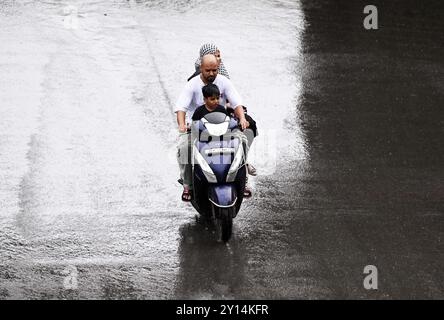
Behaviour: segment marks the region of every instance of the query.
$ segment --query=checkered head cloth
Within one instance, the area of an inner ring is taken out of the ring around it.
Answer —
[[[204,55],[211,54],[215,54],[217,50],[219,50],[215,44],[211,43],[207,43],[203,45],[202,45],[200,49],[200,55],[198,59],[196,60],[195,65],[196,69],[199,69],[201,64],[201,59]],[[229,75],[222,61],[221,62],[218,69],[218,73],[223,75],[229,79]]]

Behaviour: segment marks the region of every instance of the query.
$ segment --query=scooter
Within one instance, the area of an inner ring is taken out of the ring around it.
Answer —
[[[193,192],[191,203],[199,214],[214,221],[219,238],[224,242],[228,242],[232,234],[233,219],[237,216],[243,200],[246,181],[246,153],[247,147],[239,136],[239,128],[236,120],[220,112],[213,112],[208,114],[200,120],[192,122],[191,133]]]

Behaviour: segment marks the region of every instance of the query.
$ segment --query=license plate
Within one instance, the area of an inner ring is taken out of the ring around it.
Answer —
[[[207,155],[212,154],[233,154],[235,152],[235,148],[213,148],[205,150],[205,154]]]

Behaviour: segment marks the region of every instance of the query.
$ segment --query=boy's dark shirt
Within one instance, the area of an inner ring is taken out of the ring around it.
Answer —
[[[192,117],[193,122],[194,121],[199,120],[205,116],[209,113],[216,112],[221,112],[228,115],[226,108],[220,105],[217,106],[213,111],[209,111],[205,106],[204,104],[196,109]]]

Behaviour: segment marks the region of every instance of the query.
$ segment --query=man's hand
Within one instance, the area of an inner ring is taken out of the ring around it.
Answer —
[[[242,130],[244,130],[249,127],[249,122],[245,119],[245,115],[244,111],[243,106],[239,105],[240,106],[236,106],[234,110],[235,115],[237,118],[239,122],[239,126],[240,126]]]
[[[186,133],[188,128],[186,124],[180,124],[179,127],[179,132],[184,133]]]
[[[242,130],[244,130],[249,127],[250,124],[249,123],[244,117],[243,119],[239,120],[239,126],[240,126]]]

